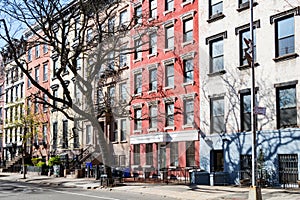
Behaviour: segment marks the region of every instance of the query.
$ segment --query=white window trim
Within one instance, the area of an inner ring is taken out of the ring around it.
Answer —
[[[188,0],[185,2],[181,3],[181,7],[183,7],[189,4],[191,4],[195,1],[193,0]]]
[[[175,11],[175,8],[171,9],[173,10],[167,10],[163,12],[163,15],[166,16],[166,15]]]
[[[192,11],[185,13],[180,16],[181,21],[189,19],[194,17],[196,12],[196,10],[192,10]]]

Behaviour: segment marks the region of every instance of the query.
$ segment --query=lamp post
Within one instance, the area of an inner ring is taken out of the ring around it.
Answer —
[[[255,118],[256,120],[255,105],[255,99],[256,101],[255,94],[255,71],[254,67],[255,67],[254,63],[255,59],[255,53],[253,48],[254,46],[254,29],[253,24],[254,26],[253,13],[253,0],[249,0],[250,8],[250,37],[249,42],[251,54],[246,57],[249,65],[250,65],[251,69],[251,120],[252,140],[252,184],[250,188],[248,200],[262,200],[261,191],[256,185],[256,123]]]

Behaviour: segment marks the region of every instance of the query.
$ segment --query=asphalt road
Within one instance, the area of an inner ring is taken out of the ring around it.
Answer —
[[[92,190],[87,190],[79,188],[67,188],[46,186],[40,185],[21,182],[0,181],[0,199],[19,200],[54,200],[100,200],[130,200],[134,199],[152,200],[158,200],[162,199],[167,200],[175,199],[159,195],[148,194],[138,193],[131,193],[119,191],[101,190],[102,189]]]

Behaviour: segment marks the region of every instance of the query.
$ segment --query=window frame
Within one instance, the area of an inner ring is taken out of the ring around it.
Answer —
[[[188,17],[190,18],[183,19],[183,41],[184,43],[193,41],[194,35],[194,21],[193,17]],[[192,27],[191,29],[187,29],[187,26],[190,21],[192,23]],[[191,36],[187,37],[187,36],[190,32],[191,34]]]
[[[142,79],[142,72],[137,72],[139,73],[134,73],[134,93],[135,95],[139,95],[142,94],[142,84],[143,86]]]
[[[169,102],[165,102],[165,117],[166,115],[165,127],[174,127],[175,125],[174,121],[175,121],[174,119],[175,115],[174,117],[175,111],[175,103],[172,101],[167,101]]]
[[[141,131],[142,127],[142,108],[135,108],[134,111],[134,130],[137,131]]]
[[[155,128],[157,127],[158,117],[158,105],[156,104],[151,104],[149,107],[149,127],[150,129]]]
[[[172,88],[175,86],[175,80],[174,75],[175,77],[174,71],[175,73],[174,67],[174,63],[168,63],[166,64],[165,65],[165,70],[166,72],[165,75],[166,73],[165,77],[166,75],[165,81],[166,79],[165,83],[165,87]],[[168,69],[168,68],[172,68],[172,73],[168,73],[170,72]]]
[[[174,42],[175,38],[174,29],[174,24],[172,23],[165,26],[165,49],[170,50],[174,49],[174,44],[175,46]]]
[[[240,113],[241,127],[241,131],[247,131],[245,132],[251,131],[252,127],[251,128],[252,119],[251,102],[251,91],[249,90],[250,91],[241,92],[240,95]],[[247,112],[245,109],[245,97],[250,97],[249,108],[249,109]],[[249,124],[246,120],[245,122],[246,116],[247,115],[250,117]]]
[[[157,76],[157,68],[155,67],[156,68],[149,69],[149,91],[156,91],[158,87]]]
[[[224,70],[224,40],[221,36],[220,38],[218,38],[214,40],[210,41],[209,46],[209,51],[210,61],[209,66],[210,64],[210,68],[209,70],[211,74],[214,73],[216,73]],[[214,55],[214,48],[215,50],[214,44],[217,44],[217,42],[222,42],[222,53],[219,54],[214,56],[213,53]],[[218,67],[214,65],[214,60],[220,58],[222,59],[222,66],[219,70],[219,66],[217,70],[216,67]]]
[[[193,98],[187,98],[185,99],[184,100],[184,125],[193,125],[194,123],[194,113],[195,109],[194,100]],[[192,107],[192,110],[190,110],[186,109],[190,106]]]
[[[276,87],[276,104],[277,126],[278,129],[290,127],[294,127],[297,126],[297,119],[298,121],[297,112],[297,89],[296,84],[290,84],[292,85],[287,85]],[[294,106],[290,106],[285,108],[281,108],[280,103],[280,91],[286,90],[290,90],[291,89],[295,90],[293,92],[294,101],[293,99]],[[293,116],[295,117],[294,119],[294,123],[286,124],[282,124],[281,117],[281,111],[285,110],[289,110],[287,109],[293,109],[295,113]]]
[[[211,134],[217,133],[221,133],[225,131],[225,100],[224,96],[218,96],[220,97],[216,97],[210,98],[210,131]],[[221,110],[224,111],[220,114],[215,116],[214,111],[214,103],[218,101],[223,101],[222,104],[223,109],[222,107]],[[223,124],[218,124],[220,125],[215,124],[216,122],[216,117],[223,119]],[[219,126],[216,128],[220,129],[220,131],[216,131],[215,129],[215,125]]]
[[[212,1],[214,0],[209,0],[209,19],[214,18],[223,14],[223,9],[224,11],[223,4],[223,0],[220,0],[216,3],[212,4]],[[213,11],[214,7],[219,6],[217,5],[222,4],[221,7],[221,12],[215,12]]]

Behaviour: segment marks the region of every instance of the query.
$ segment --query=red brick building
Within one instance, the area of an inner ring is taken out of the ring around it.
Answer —
[[[199,77],[198,54],[198,1],[193,1],[187,0],[183,1],[165,0],[167,1],[149,0],[144,1],[135,1],[132,8],[133,18],[136,24],[132,34],[132,45],[136,50],[131,56],[131,95],[133,99],[131,103],[131,114],[132,116],[130,136],[131,150],[131,169],[140,175],[150,176],[154,174],[159,175],[164,169],[168,169],[168,177],[183,177],[186,171],[192,167],[199,167]],[[159,7],[157,3],[162,3]]]
[[[31,143],[27,144],[28,148],[27,151],[31,151],[33,157],[38,157],[42,158],[47,162],[50,148],[50,115],[48,106],[40,103],[33,98],[31,98],[31,94],[36,94],[40,91],[35,87],[34,87],[26,75],[25,77],[25,95],[26,99],[25,106],[27,113],[33,114],[34,116],[38,117],[35,126],[34,130],[31,131],[32,133]],[[29,71],[31,74],[32,78],[42,86],[50,91],[50,81],[51,77],[50,64],[50,51],[48,45],[36,42],[37,36],[32,36],[29,32],[24,34],[29,44],[26,53],[26,60],[28,67]],[[49,98],[43,94],[38,94],[41,98],[46,100]]]

